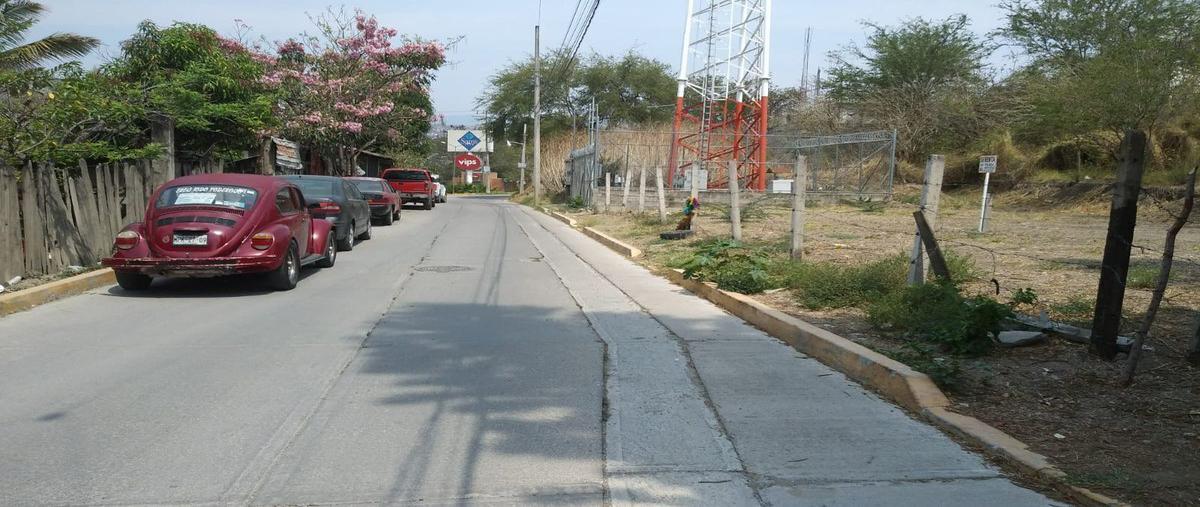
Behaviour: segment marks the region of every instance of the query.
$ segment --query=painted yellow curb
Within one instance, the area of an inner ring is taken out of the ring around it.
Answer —
[[[582,232],[620,254],[630,258],[637,258],[642,256],[643,252],[639,249],[631,245],[629,245],[600,231],[591,227],[585,227]]]
[[[71,277],[28,289],[22,290],[9,295],[0,295],[0,317],[33,308],[51,301],[76,295],[98,287],[114,284],[116,280],[113,270],[106,268]]]
[[[972,417],[950,412],[949,400],[929,377],[893,359],[759,302],[748,296],[719,289],[713,284],[685,278],[680,270],[669,270],[667,274],[668,279],[788,344],[799,351],[812,357],[886,396],[894,402],[920,415],[941,429],[979,445],[987,452],[1054,486],[1057,490],[1083,505],[1110,507],[1128,505],[1106,496],[1065,483],[1066,474],[1049,462],[1047,458],[1028,449],[1027,445],[1000,430]]]

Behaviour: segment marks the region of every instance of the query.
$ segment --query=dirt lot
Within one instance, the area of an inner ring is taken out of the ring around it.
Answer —
[[[961,379],[949,394],[958,411],[977,417],[1015,436],[1059,465],[1075,483],[1139,505],[1200,505],[1200,369],[1186,365],[1182,358],[1200,306],[1200,229],[1190,224],[1179,237],[1175,269],[1134,386],[1122,389],[1115,384],[1125,355],[1110,363],[1089,355],[1085,346],[1058,339],[1033,347],[999,350],[980,358],[964,360]],[[938,238],[946,249],[974,260],[977,278],[963,285],[967,293],[986,294],[1008,303],[1014,290],[1030,288],[1039,296],[1037,306],[1023,308],[1024,314],[1046,313],[1052,320],[1089,326],[1107,224],[1108,195],[1102,187],[1033,188],[997,194],[989,233],[977,234],[978,188],[944,193],[936,227]],[[807,211],[805,248],[807,260],[854,264],[905,252],[911,245],[917,188],[903,188],[892,202],[813,205]],[[1169,217],[1159,199],[1143,199],[1136,236],[1132,265],[1122,333],[1132,335],[1148,304]],[[658,270],[683,250],[680,243],[660,241],[656,234],[671,227],[658,224],[653,212],[642,217],[615,211],[609,214],[575,213],[583,225],[595,226],[646,250],[645,264]],[[895,352],[900,343],[871,328],[860,309],[814,311],[802,308],[786,290],[757,295],[758,299],[880,351]],[[786,200],[766,200],[745,206],[744,239],[783,246],[788,241],[789,217]],[[720,206],[702,207],[691,243],[708,238],[728,237],[729,225]]]

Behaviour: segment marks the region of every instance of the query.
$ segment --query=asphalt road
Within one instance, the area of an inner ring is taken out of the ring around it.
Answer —
[[[1046,498],[1015,486],[977,457],[850,382],[618,258],[547,218],[495,198],[453,198],[431,211],[409,209],[395,226],[374,228],[374,238],[341,255],[335,268],[306,270],[297,289],[281,293],[262,290],[257,279],[161,280],[147,293],[131,294],[112,286],[0,319],[0,505],[262,504],[596,504],[609,503],[831,505],[953,503],[1046,505]]]

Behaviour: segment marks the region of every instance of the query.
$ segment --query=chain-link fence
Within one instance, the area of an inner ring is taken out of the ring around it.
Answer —
[[[892,130],[820,136],[800,134],[771,134],[768,138],[766,177],[766,193],[790,193],[797,155],[807,156],[809,170],[808,190],[814,197],[877,200],[891,198],[896,164],[895,157],[896,135]],[[676,169],[676,178],[670,177],[671,136],[669,129],[636,130],[622,129],[606,129],[586,140],[579,138],[563,162],[562,185],[570,197],[582,199],[584,203],[598,206],[607,173],[611,185],[624,197],[623,187],[640,183],[643,170],[650,192],[656,187],[655,175],[662,175],[664,188],[669,192],[686,192],[690,185],[690,172]],[[709,191],[709,182],[725,182],[725,168],[718,162],[706,161],[699,164],[702,190]],[[693,162],[687,160],[679,162],[681,168]]]

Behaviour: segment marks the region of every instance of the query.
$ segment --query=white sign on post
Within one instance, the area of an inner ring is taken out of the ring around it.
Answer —
[[[493,141],[489,138],[487,131],[479,129],[480,130],[447,130],[447,152],[458,153],[468,152],[475,153],[489,153],[493,152],[494,145]]]
[[[990,175],[995,172],[997,168],[998,156],[992,155],[980,156],[979,172],[984,174],[983,194],[981,208],[981,215],[978,230],[981,233],[986,232],[987,222],[989,207],[989,199],[988,189],[990,181]]]
[[[999,156],[991,155],[980,156],[979,172],[986,174],[994,173],[997,167],[998,157]]]

